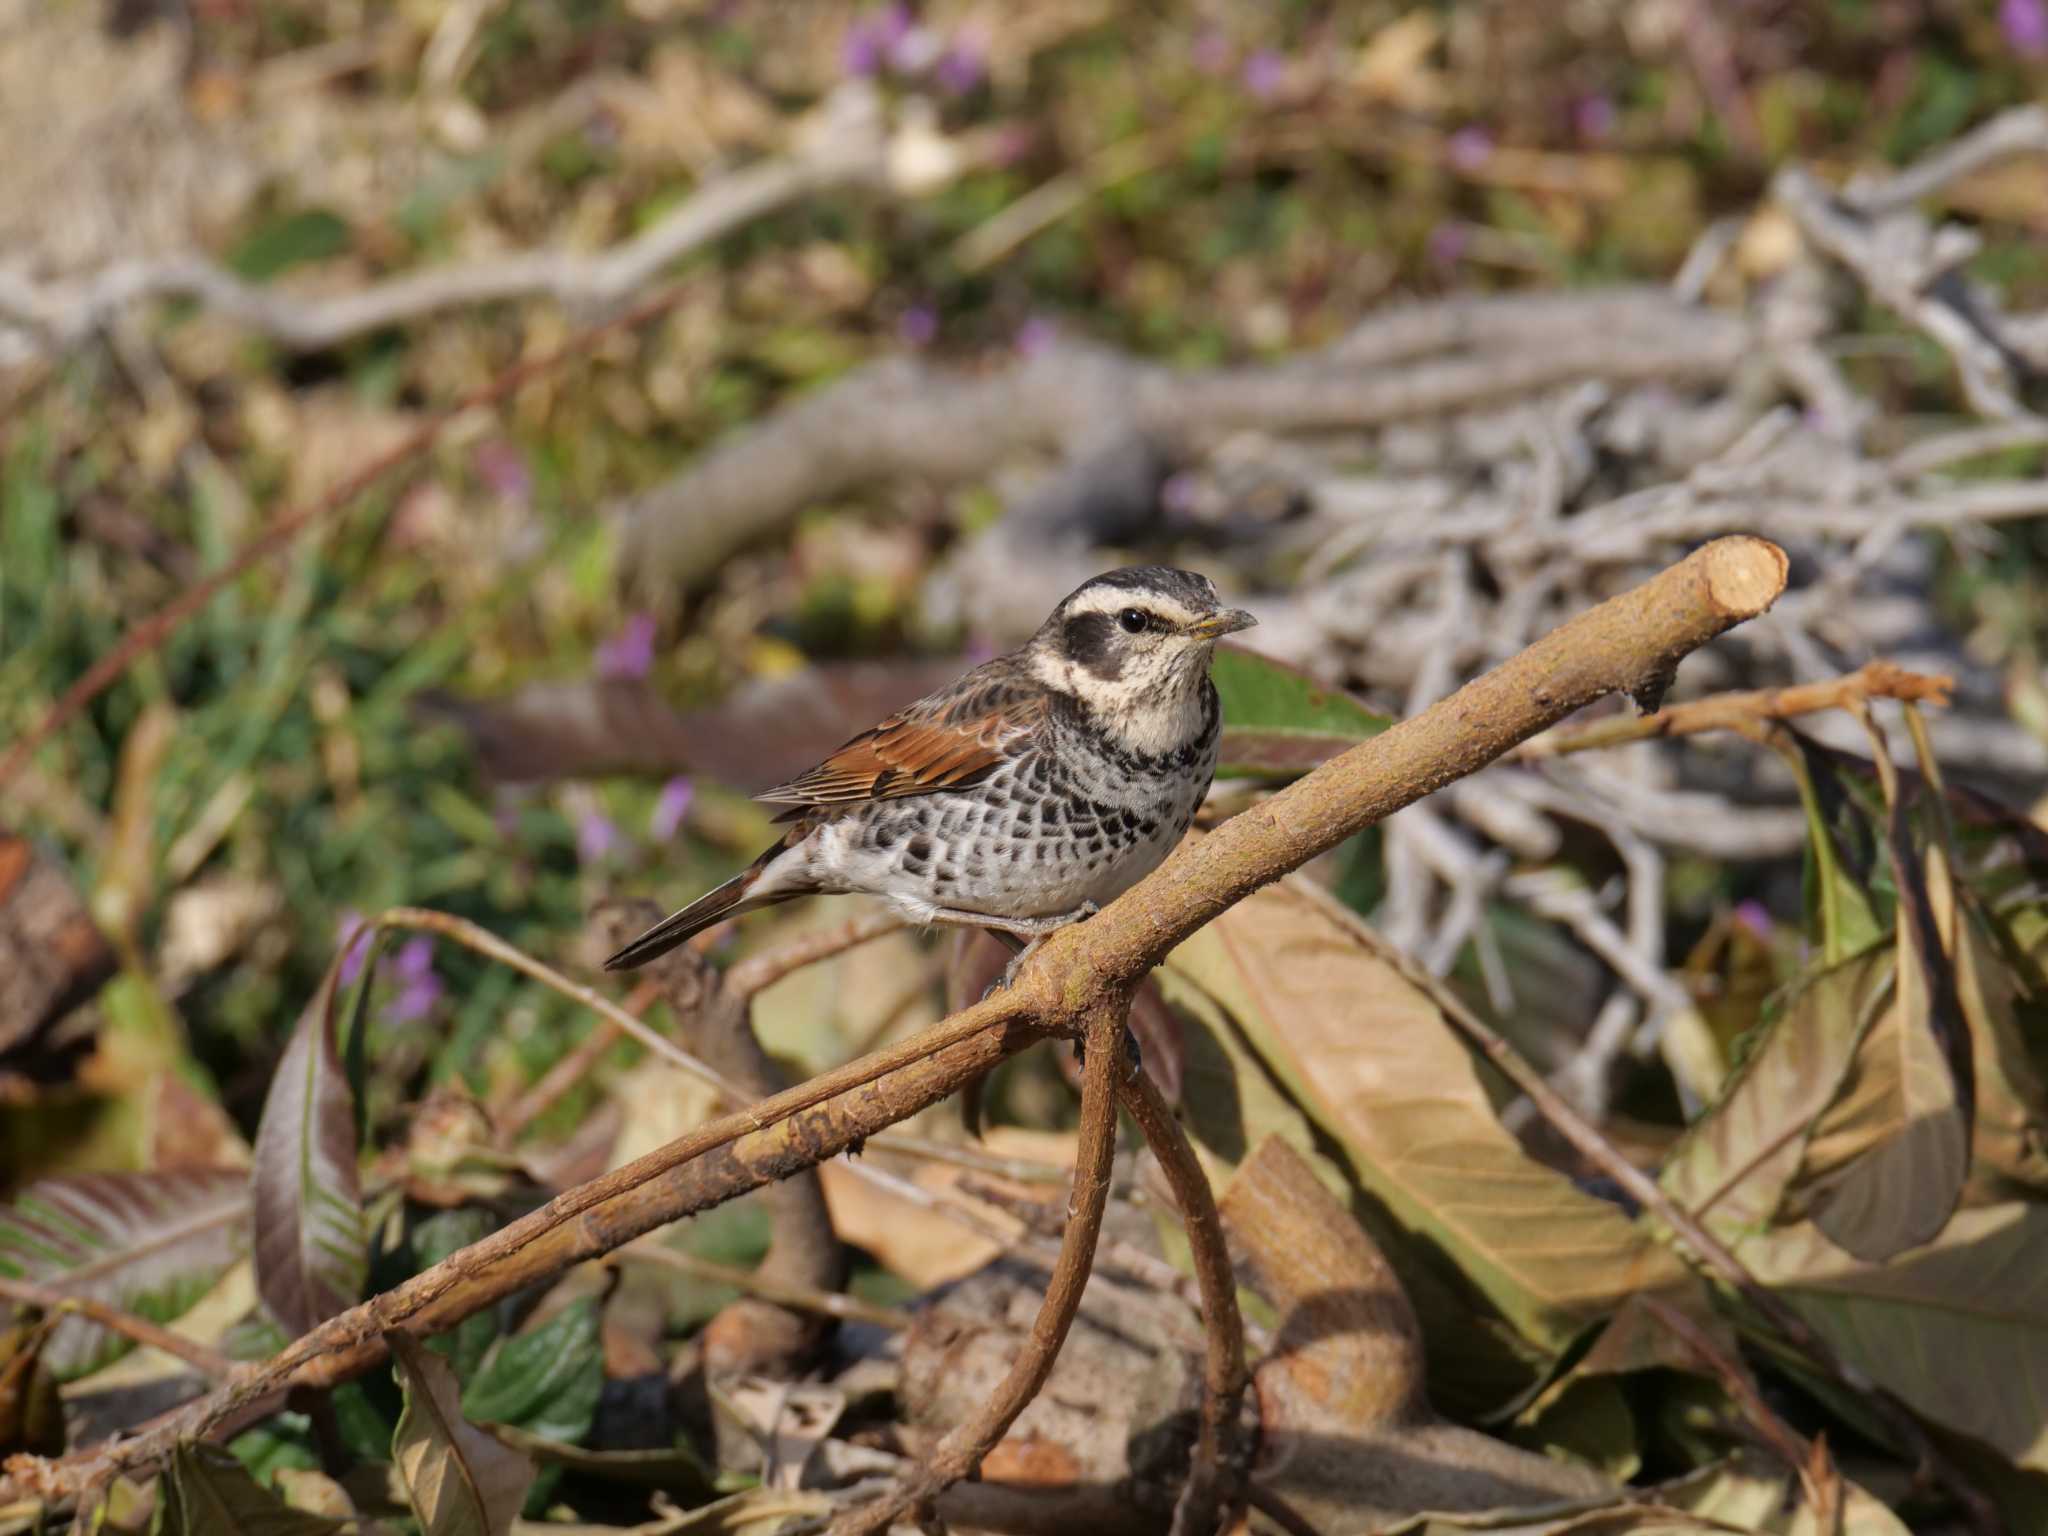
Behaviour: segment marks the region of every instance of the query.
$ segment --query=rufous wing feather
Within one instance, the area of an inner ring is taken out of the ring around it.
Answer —
[[[785,784],[756,796],[764,802],[807,809],[910,796],[973,786],[1004,758],[1006,745],[1033,726],[1037,720],[1014,708],[966,715],[896,715],[849,742],[821,764]]]

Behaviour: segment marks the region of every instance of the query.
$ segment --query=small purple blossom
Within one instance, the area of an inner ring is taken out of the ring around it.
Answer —
[[[1771,938],[1776,929],[1776,924],[1768,910],[1760,901],[1750,898],[1738,904],[1734,913],[1735,918],[1757,938],[1767,940]]]
[[[1574,105],[1573,120],[1575,133],[1582,142],[1596,143],[1605,141],[1613,132],[1618,114],[1613,99],[1603,94],[1594,93],[1580,98]]]
[[[1058,327],[1054,321],[1044,316],[1034,315],[1025,319],[1018,328],[1013,339],[1013,346],[1019,355],[1026,358],[1038,357],[1049,351],[1058,341]]]
[[[582,818],[578,826],[576,840],[579,862],[587,866],[603,862],[621,845],[621,838],[616,825],[602,813],[592,812]]]
[[[1213,76],[1221,76],[1229,70],[1232,53],[1230,42],[1221,29],[1209,28],[1200,33],[1192,43],[1191,56],[1195,67],[1202,73]]]
[[[1241,83],[1247,92],[1259,101],[1270,101],[1279,93],[1285,82],[1287,67],[1285,59],[1274,50],[1259,50],[1246,59],[1240,74]]]
[[[1427,240],[1427,258],[1432,265],[1441,268],[1454,267],[1461,262],[1470,244],[1470,229],[1460,221],[1442,221],[1433,228]]]
[[[919,348],[929,345],[936,337],[939,326],[937,313],[930,305],[919,303],[906,308],[898,319],[897,328],[900,339],[908,346]]]
[[[1494,147],[1493,137],[1484,128],[1471,124],[1453,134],[1446,143],[1448,161],[1454,168],[1468,173],[1477,170],[1492,154]]]
[[[887,62],[890,69],[898,75],[907,76],[921,74],[935,65],[942,51],[942,44],[937,32],[921,25],[910,25],[887,48]]]
[[[1199,479],[1190,472],[1180,471],[1169,475],[1160,488],[1159,501],[1161,508],[1171,514],[1187,516],[1195,510],[1199,502]]]
[[[601,678],[636,680],[646,677],[652,667],[656,623],[650,614],[636,613],[629,616],[621,630],[598,648],[595,659],[596,671]]]
[[[983,83],[987,73],[984,51],[978,38],[965,31],[956,35],[934,65],[933,78],[942,91],[954,96],[964,96],[975,90]]]
[[[896,3],[863,17],[848,28],[841,43],[841,68],[848,76],[862,78],[878,75],[902,39],[912,30],[913,21],[907,4]]]
[[[368,953],[371,931],[361,913],[352,908],[343,912],[337,926],[336,943],[340,956],[337,973],[338,987],[345,988],[352,986],[360,976]]]
[[[391,960],[390,971],[400,984],[398,994],[386,1008],[384,1016],[387,1021],[400,1024],[418,1022],[431,1013],[445,991],[444,984],[432,968],[433,942],[423,934],[407,941]]]
[[[2042,0],[2000,0],[1999,21],[2007,41],[2016,53],[2024,58],[2033,59],[2048,56],[2048,5]]]
[[[492,438],[478,445],[473,456],[473,466],[478,477],[498,498],[524,506],[530,502],[532,491],[532,477],[524,456],[514,444],[502,438]]]
[[[650,815],[648,828],[650,840],[657,842],[665,842],[673,838],[686,816],[694,797],[694,785],[687,776],[675,776],[665,783]]]

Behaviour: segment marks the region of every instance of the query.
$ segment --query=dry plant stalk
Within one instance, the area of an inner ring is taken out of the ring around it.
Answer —
[[[1588,611],[1438,704],[1345,753],[1176,855],[1102,914],[1053,934],[1011,987],[901,1043],[713,1122],[556,1200],[400,1285],[330,1319],[224,1387],[162,1416],[129,1439],[59,1459],[12,1457],[0,1495],[66,1503],[118,1473],[156,1465],[181,1440],[216,1433],[256,1406],[294,1388],[331,1386],[366,1372],[385,1357],[387,1332],[431,1336],[516,1290],[621,1247],[651,1230],[817,1164],[948,1095],[1009,1056],[1045,1038],[1089,1033],[1095,1041],[1083,1117],[1113,1118],[1113,1080],[1124,1009],[1137,983],[1166,953],[1232,904],[1384,817],[1484,765],[1595,699],[1616,691],[1654,699],[1687,653],[1770,606],[1785,588],[1787,556],[1766,541],[1737,535],[1711,542],[1643,584]],[[1086,1203],[1095,1200],[1088,1162],[1076,1182],[1082,1210],[1068,1232],[1082,1277],[1094,1243]],[[1078,1301],[1078,1283],[1057,1297],[1058,1309]]]

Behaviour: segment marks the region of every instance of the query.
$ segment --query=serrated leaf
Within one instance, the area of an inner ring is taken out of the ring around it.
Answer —
[[[201,1442],[183,1442],[173,1450],[167,1479],[163,1536],[220,1536],[231,1531],[236,1536],[328,1536],[352,1523],[290,1507],[261,1486],[230,1450]]]
[[[1215,652],[1211,674],[1222,704],[1223,733],[1218,776],[1294,777],[1386,729],[1393,722],[1340,691],[1324,687],[1299,670],[1246,650],[1225,646]]]
[[[1958,1211],[1933,1242],[1879,1265],[1858,1259],[1832,1244],[1815,1226],[1806,1223],[1753,1236],[1737,1245],[1736,1253],[1762,1281],[1797,1308],[1845,1359],[1931,1421],[1982,1440],[2027,1469],[2048,1470],[2048,1289],[2048,1205],[2009,1202]]]
[[[541,1326],[497,1342],[462,1392],[462,1409],[472,1421],[512,1424],[534,1434],[566,1443],[579,1443],[590,1431],[605,1380],[596,1300],[584,1297],[568,1305]]]
[[[353,1095],[337,1048],[331,1006],[337,981],[332,970],[297,1023],[266,1098],[256,1140],[253,1185],[256,1226],[255,1261],[258,1292],[277,1320],[296,1336],[357,1302],[367,1273],[367,1244],[358,1174],[358,1134]]]
[[[1579,1190],[1565,1176],[1531,1159],[1499,1121],[1469,1055],[1428,997],[1362,944],[1340,916],[1288,886],[1276,886],[1243,901],[1174,952],[1168,965],[1211,997],[1251,1039],[1263,1069],[1330,1143],[1341,1147],[1349,1170],[1408,1236],[1402,1245],[1432,1248],[1544,1358],[1553,1356],[1631,1293],[1690,1288],[1698,1284],[1675,1256],[1616,1206]],[[1218,1151],[1244,1135],[1228,1124],[1228,1107],[1209,1098],[1191,1050],[1189,1100],[1195,1133]],[[1262,1092],[1257,1070],[1240,1074],[1232,1093]],[[1415,1300],[1427,1323],[1431,1308],[1418,1289]],[[1288,1135],[1278,1121],[1255,1129]],[[1469,1302],[1458,1328],[1473,1328]]]
[[[248,1174],[234,1170],[183,1170],[163,1173],[114,1173],[58,1176],[34,1182],[0,1213],[0,1274],[32,1281],[67,1295],[90,1297],[163,1324],[184,1315],[248,1249],[250,1201]],[[43,1351],[43,1365],[61,1382],[87,1375],[131,1350],[131,1342],[79,1317],[59,1321]],[[13,1315],[14,1309],[0,1303],[0,1320]]]
[[[446,1362],[403,1334],[386,1335],[405,1396],[405,1406],[393,1442],[393,1457],[408,1500],[426,1536],[506,1536],[520,1512],[535,1472],[529,1459],[465,1420],[454,1376]]]

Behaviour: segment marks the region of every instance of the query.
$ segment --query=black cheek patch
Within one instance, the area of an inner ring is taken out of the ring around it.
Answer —
[[[1121,671],[1122,657],[1113,618],[1105,613],[1087,613],[1071,617],[1064,624],[1062,637],[1064,649],[1071,660],[1105,681],[1114,680]]]

